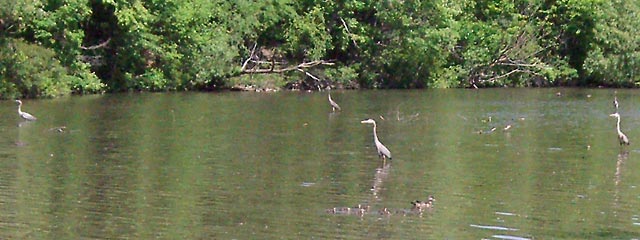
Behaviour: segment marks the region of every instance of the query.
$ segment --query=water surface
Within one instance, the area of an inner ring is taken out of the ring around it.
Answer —
[[[344,110],[333,114],[325,92],[242,93],[238,92],[146,94],[121,94],[24,101],[23,110],[38,117],[38,121],[25,123],[18,118],[13,101],[1,102],[0,135],[0,239],[11,239],[416,239],[632,239],[640,237],[640,149],[636,143],[640,136],[639,91],[617,90],[623,129],[633,144],[623,148],[618,145],[612,113],[614,90],[594,89],[498,89],[476,90],[450,90],[376,91],[333,91],[332,96]],[[359,123],[364,117],[377,120],[380,140],[392,151],[394,158],[385,165],[376,155],[371,126]],[[429,194],[437,199],[433,208],[420,214],[410,214],[411,201],[426,199]],[[326,211],[335,208],[353,207],[358,205],[371,207],[365,214],[335,214]],[[386,207],[392,214],[378,214]]]

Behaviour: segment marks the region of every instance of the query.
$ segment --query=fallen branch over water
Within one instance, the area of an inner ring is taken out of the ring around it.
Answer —
[[[304,62],[297,65],[290,66],[281,68],[277,68],[276,65],[281,65],[283,62],[279,62],[271,61],[272,62],[254,60],[248,59],[252,62],[256,64],[256,66],[267,64],[269,68],[259,68],[261,67],[247,69],[243,68],[241,72],[245,74],[251,74],[274,73],[281,73],[295,70],[299,71],[302,69],[309,68],[321,65],[328,65],[330,66],[335,64],[328,61],[323,60],[319,60],[308,62]]]

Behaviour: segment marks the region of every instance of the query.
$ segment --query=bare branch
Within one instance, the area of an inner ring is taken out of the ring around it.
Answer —
[[[501,66],[507,66],[524,67],[530,67],[543,68],[545,67],[538,64],[527,64],[523,63],[509,62],[501,62],[496,64],[496,65]]]
[[[87,47],[81,46],[80,47],[81,49],[86,50],[92,50],[100,48],[106,47],[106,45],[110,42],[111,38],[108,39],[102,43],[101,43],[97,45]]]
[[[320,79],[317,77],[316,77],[310,73],[306,71],[305,71],[302,69],[298,68],[297,70],[304,73],[308,76],[315,80],[320,82],[322,80]]]
[[[249,61],[253,59],[255,53],[254,53],[257,46],[257,42],[255,42],[250,54],[249,58],[244,62],[241,68],[242,71],[244,71],[246,67],[249,62]]]
[[[254,60],[250,60],[250,62],[257,64],[272,64],[272,63],[277,65],[281,65],[285,64],[285,62],[273,61],[266,61]]]
[[[305,62],[294,66],[290,66],[285,68],[281,68],[277,69],[272,66],[268,69],[263,68],[261,69],[248,69],[242,70],[242,73],[281,73],[289,71],[292,71],[305,68],[309,68],[314,67],[320,65],[334,65],[334,63],[327,61],[323,60],[319,60],[317,61]]]
[[[341,21],[345,29],[352,41],[355,46],[355,47],[359,48],[358,44],[357,43],[353,37],[353,35],[350,31],[347,25],[347,24],[342,17],[339,17],[339,18]]]

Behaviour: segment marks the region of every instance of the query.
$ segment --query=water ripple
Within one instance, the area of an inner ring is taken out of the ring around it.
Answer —
[[[518,215],[514,213],[504,212],[496,212],[494,213],[498,215],[511,216],[516,216]]]
[[[482,225],[470,224],[471,228],[472,227],[483,229],[495,230],[510,231],[518,231],[519,229],[514,228],[510,228],[506,227],[498,226]]]
[[[512,240],[530,240],[530,238],[521,237],[508,235],[492,235],[493,238],[503,239]]]
[[[303,187],[310,187],[315,185],[317,183],[311,182],[304,182],[300,185]]]

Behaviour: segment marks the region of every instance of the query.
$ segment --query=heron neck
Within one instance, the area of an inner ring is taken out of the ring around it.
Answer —
[[[374,122],[373,126],[373,130],[374,140],[377,142],[379,142],[376,131],[377,131],[376,128],[376,123]]]
[[[18,113],[21,114],[22,114],[21,107],[22,104],[20,103],[18,106]]]
[[[619,134],[622,134],[620,127],[620,123],[621,121],[619,116],[617,119],[617,130]]]

